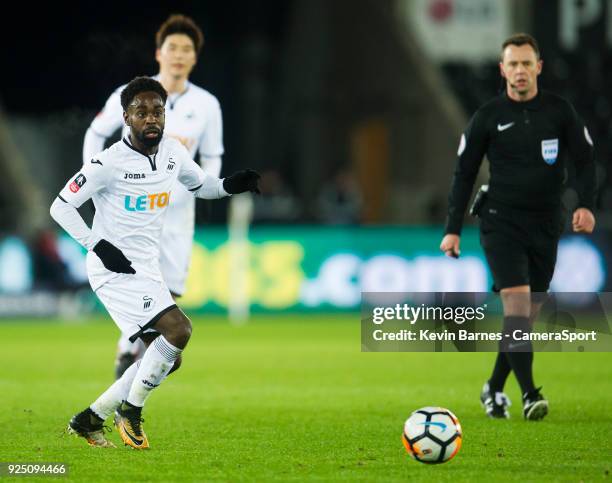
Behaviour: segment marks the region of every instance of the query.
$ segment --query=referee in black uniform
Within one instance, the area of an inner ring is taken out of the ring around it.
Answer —
[[[558,243],[563,227],[561,199],[567,172],[566,158],[574,164],[580,205],[573,213],[572,225],[575,232],[592,233],[595,223],[593,212],[596,185],[593,144],[587,129],[568,100],[538,89],[537,80],[542,68],[538,44],[529,34],[515,34],[503,43],[499,70],[506,83],[505,91],[484,105],[475,113],[461,138],[449,202],[447,225],[440,249],[450,256],[459,257],[461,229],[464,215],[484,154],[490,162],[490,181],[483,202],[477,210],[480,221],[480,240],[493,276],[496,291],[501,291],[504,314],[503,333],[509,333],[516,329],[529,330],[543,303],[554,271]],[[503,390],[508,375],[513,370],[523,393],[523,413],[526,420],[540,420],[548,413],[548,402],[535,386],[533,379],[533,350],[530,342],[509,342],[504,337],[490,378],[483,388],[480,399],[489,417],[508,418],[509,401]]]

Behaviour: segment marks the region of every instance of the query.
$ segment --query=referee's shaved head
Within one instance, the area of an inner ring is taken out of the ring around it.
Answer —
[[[152,78],[142,76],[144,77],[137,77],[128,83],[121,93],[121,104],[124,111],[127,111],[135,96],[143,92],[153,92],[157,94],[161,97],[163,104],[165,104],[167,99],[167,92],[159,82]]]

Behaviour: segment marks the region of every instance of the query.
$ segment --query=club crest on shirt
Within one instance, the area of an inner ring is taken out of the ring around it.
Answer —
[[[86,181],[86,177],[82,174],[79,173],[74,180],[70,183],[69,188],[71,192],[76,193],[80,190],[80,188],[84,185]]]
[[[174,169],[176,164],[172,157],[169,157],[168,164],[166,168],[166,172],[171,173],[172,173]]]
[[[552,165],[556,162],[558,154],[558,149],[559,143],[558,139],[551,139],[547,140],[541,140],[541,150],[542,156],[544,160],[548,165]]]
[[[154,303],[153,299],[149,296],[145,295],[144,297],[143,295],[143,311],[147,312],[151,310],[153,307]]]

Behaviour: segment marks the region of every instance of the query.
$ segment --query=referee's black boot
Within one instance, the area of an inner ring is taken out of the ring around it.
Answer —
[[[480,401],[487,414],[490,418],[503,419],[508,419],[510,416],[507,408],[511,405],[511,401],[505,393],[501,392],[494,392],[490,390],[489,384],[487,381],[484,385],[480,395]]]
[[[548,402],[540,392],[541,387],[523,395],[523,412],[525,420],[541,420],[548,414]]]

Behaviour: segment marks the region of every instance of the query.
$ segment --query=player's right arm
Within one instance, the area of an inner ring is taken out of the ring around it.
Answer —
[[[120,93],[123,86],[113,92],[106,102],[104,107],[93,120],[86,132],[83,145],[83,163],[86,163],[103,150],[105,141],[118,129],[123,125],[122,108],[120,98]]]
[[[124,256],[122,252],[108,241],[95,236],[90,228],[86,224],[77,210],[81,205],[92,197],[94,193],[105,188],[110,170],[110,166],[106,166],[99,159],[93,159],[83,165],[83,169],[74,175],[66,184],[52,204],[50,210],[51,217],[73,238],[89,251],[93,251],[101,260],[103,264],[108,270],[118,273],[135,273],[130,261]]]
[[[458,257],[460,253],[460,237],[464,216],[482,160],[486,152],[488,141],[488,136],[484,120],[481,111],[477,111],[470,121],[464,133],[462,134],[457,154],[456,165],[448,201],[448,213],[444,237],[439,248],[449,256]]]

